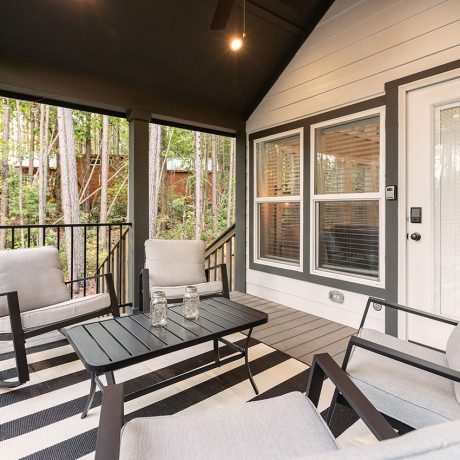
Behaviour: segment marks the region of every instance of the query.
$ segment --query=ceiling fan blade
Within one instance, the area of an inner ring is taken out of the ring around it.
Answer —
[[[215,12],[211,25],[211,30],[216,30],[225,29],[233,7],[236,0],[219,0]]]

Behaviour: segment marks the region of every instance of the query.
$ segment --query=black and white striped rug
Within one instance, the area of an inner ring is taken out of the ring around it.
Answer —
[[[15,389],[0,389],[0,459],[62,460],[82,458],[87,459],[93,458],[99,419],[100,391],[96,396],[93,406],[85,420],[79,418],[89,390],[88,375],[69,344],[56,336],[53,341],[29,344],[28,359],[32,378],[27,384]],[[193,411],[271,397],[297,390],[304,391],[309,370],[307,365],[254,339],[252,339],[249,353],[252,371],[261,394],[256,398],[248,379],[242,359],[138,398],[126,397],[125,406],[126,419],[142,416],[162,415]],[[211,362],[213,358],[211,342],[170,354],[114,372],[117,382],[125,382],[125,395],[158,381]],[[14,356],[12,352],[0,348],[0,379],[14,378]],[[243,334],[233,334],[227,338],[237,343],[244,340]],[[223,354],[232,352],[222,346]],[[326,393],[333,391],[326,385]]]

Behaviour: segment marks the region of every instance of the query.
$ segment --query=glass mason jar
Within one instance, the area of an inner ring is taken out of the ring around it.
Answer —
[[[167,302],[164,291],[154,291],[151,296],[150,309],[150,317],[151,325],[155,327],[159,327],[167,325]]]
[[[186,286],[185,289],[183,301],[183,305],[184,317],[188,319],[197,319],[199,316],[199,310],[200,300],[198,292],[196,286]]]

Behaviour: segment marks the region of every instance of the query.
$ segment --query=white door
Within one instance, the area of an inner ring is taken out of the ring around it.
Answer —
[[[406,301],[407,305],[460,320],[460,78],[407,92],[406,109],[407,192],[406,289]],[[443,349],[452,327],[447,325],[437,326],[425,319],[416,319],[410,314],[407,320],[407,339]]]

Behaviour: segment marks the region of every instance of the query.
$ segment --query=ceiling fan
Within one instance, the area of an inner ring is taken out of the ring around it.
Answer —
[[[211,25],[211,30],[220,30],[225,29],[232,10],[236,0],[219,0],[217,5]]]

